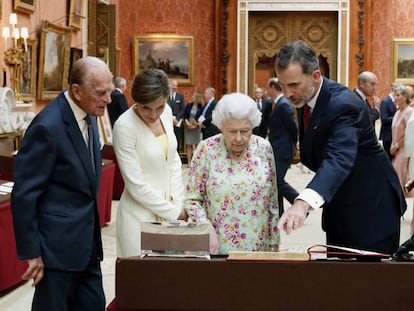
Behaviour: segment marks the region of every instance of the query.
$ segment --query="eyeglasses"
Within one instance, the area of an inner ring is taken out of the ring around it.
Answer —
[[[226,133],[232,138],[236,138],[239,134],[242,137],[246,137],[250,135],[252,130],[251,128],[244,128],[246,129],[236,130],[235,129],[227,130]]]

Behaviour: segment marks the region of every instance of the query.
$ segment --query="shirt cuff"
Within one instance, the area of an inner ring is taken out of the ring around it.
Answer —
[[[306,188],[297,196],[295,200],[300,199],[304,201],[310,205],[313,210],[316,210],[322,206],[325,202],[322,196],[320,195],[315,191],[309,188]]]

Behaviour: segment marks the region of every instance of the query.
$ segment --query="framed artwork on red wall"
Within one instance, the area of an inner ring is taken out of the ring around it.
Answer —
[[[17,11],[19,11],[27,13],[33,13],[35,10],[35,0],[14,0],[14,9]]]
[[[413,57],[414,53],[414,38],[394,38],[392,46],[392,70],[391,83],[398,82],[409,85],[414,85],[414,61]]]
[[[72,33],[71,28],[53,24],[47,21],[43,21],[40,37],[40,48],[37,96],[38,100],[49,100],[55,98],[63,89],[67,87],[70,57],[71,35]]]
[[[165,71],[169,78],[177,80],[178,84],[183,85],[194,85],[194,49],[193,36],[177,35],[138,35],[134,37],[133,54],[134,76],[142,70],[150,68],[157,68]]]
[[[38,41],[35,39],[27,39],[27,51],[23,60],[21,69],[20,86],[20,96],[23,102],[30,102],[35,101],[36,97],[36,93],[37,59],[37,47]],[[22,39],[20,39],[20,43],[23,49],[24,44]]]

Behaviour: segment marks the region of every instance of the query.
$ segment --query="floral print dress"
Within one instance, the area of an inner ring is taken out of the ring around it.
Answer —
[[[196,221],[210,221],[217,234],[220,246],[220,254],[226,254],[230,251],[267,251],[269,245],[280,244],[280,235],[277,227],[278,215],[276,168],[272,148],[268,141],[260,137],[252,135],[248,149],[238,160],[232,158],[225,145],[223,135],[219,134],[200,142],[195,152],[189,173],[184,206],[189,216],[189,220]]]

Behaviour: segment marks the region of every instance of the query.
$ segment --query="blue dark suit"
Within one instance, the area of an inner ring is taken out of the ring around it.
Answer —
[[[262,113],[262,117],[260,125],[257,127],[253,128],[253,134],[266,138],[268,134],[268,129],[267,124],[272,105],[272,99],[262,99],[262,107],[261,111]]]
[[[112,127],[113,126],[115,122],[121,114],[127,110],[128,110],[128,103],[125,94],[118,89],[115,89],[111,94],[111,102],[107,107],[108,112],[110,119]]]
[[[60,299],[61,289],[57,290],[52,284],[58,279],[53,271],[63,274],[69,272],[87,272],[93,277],[88,287],[94,292],[103,293],[99,279],[101,275],[99,263],[103,256],[97,204],[97,198],[101,169],[101,158],[98,131],[96,125],[96,118],[92,117],[92,121],[95,131],[93,146],[94,150],[94,170],[88,149],[73,113],[63,93],[61,93],[57,98],[49,103],[35,118],[27,130],[16,158],[14,173],[15,183],[11,198],[11,203],[17,247],[19,259],[31,259],[41,256],[45,266],[45,275],[36,288],[36,293],[45,283],[49,287],[43,291],[48,293],[50,297],[35,296],[34,302],[36,306],[35,310],[50,310],[49,304]],[[105,304],[104,297],[94,300],[89,297],[84,298],[88,305],[94,306],[92,310],[99,310],[101,303]],[[56,278],[49,284],[51,278]]]
[[[368,111],[363,103],[347,88],[331,80],[325,79],[310,120],[308,128],[304,136],[300,137],[300,153],[302,163],[317,173],[307,187],[314,190],[324,198],[325,202],[323,209],[322,226],[327,236],[327,243],[332,244],[383,252],[391,254],[396,251],[399,245],[400,229],[400,218],[406,210],[406,202],[397,176],[385,152],[378,142]]]
[[[393,100],[389,94],[380,104],[380,111],[381,125],[379,138],[383,141],[383,147],[391,161],[392,157],[390,151],[391,144],[392,140],[392,132],[391,128],[394,115],[396,111],[396,106]]]
[[[278,190],[279,217],[283,214],[283,198],[284,196],[291,204],[299,193],[285,181],[285,176],[295,154],[298,134],[298,130],[294,115],[293,108],[285,97],[283,96],[277,100],[274,110],[271,104],[269,109],[264,113],[268,115],[267,125],[269,130],[269,140],[272,146],[274,152],[277,172]]]
[[[204,106],[204,109],[208,108],[207,109],[205,113],[203,109],[203,111],[205,119],[203,122],[203,124],[205,127],[201,129],[202,135],[202,139],[206,139],[207,138],[215,135],[219,133],[220,131],[212,122],[212,113],[215,108],[217,101],[214,99],[208,107]]]

